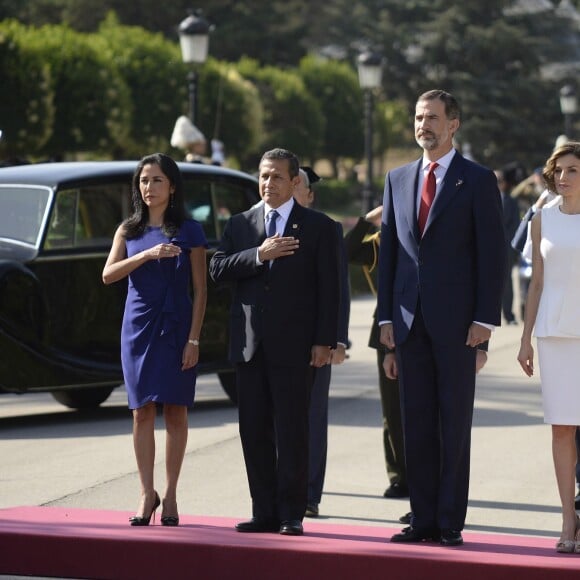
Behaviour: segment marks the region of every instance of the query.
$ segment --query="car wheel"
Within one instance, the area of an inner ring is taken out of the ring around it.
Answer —
[[[237,398],[236,377],[235,372],[226,372],[222,373],[218,373],[219,380],[223,389],[233,403],[237,405],[238,400]]]
[[[73,409],[84,410],[96,408],[108,398],[114,387],[95,387],[93,388],[76,389],[56,391],[51,393],[54,399],[65,406]]]

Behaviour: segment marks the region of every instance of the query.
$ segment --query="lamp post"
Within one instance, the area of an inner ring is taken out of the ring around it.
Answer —
[[[564,117],[565,127],[565,134],[569,139],[573,139],[573,124],[574,116],[577,111],[577,97],[575,87],[570,84],[566,84],[560,90],[560,105],[561,111]]]
[[[359,55],[358,60],[358,69],[359,83],[361,88],[365,93],[365,155],[367,163],[366,177],[362,193],[362,210],[364,216],[372,209],[374,193],[373,195],[373,118],[373,91],[381,86],[382,72],[382,58],[379,54],[368,51]]]
[[[178,30],[183,62],[187,64],[191,64],[192,68],[187,77],[190,103],[190,117],[191,121],[194,126],[197,116],[197,72],[195,66],[205,62],[208,54],[209,34],[213,28],[201,15],[201,11],[197,10],[191,12],[179,25]]]

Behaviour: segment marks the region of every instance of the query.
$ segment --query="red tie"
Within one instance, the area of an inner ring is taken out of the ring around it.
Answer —
[[[419,230],[422,237],[427,220],[427,219],[436,191],[436,183],[435,170],[438,166],[437,162],[430,163],[427,175],[423,183],[418,221]]]

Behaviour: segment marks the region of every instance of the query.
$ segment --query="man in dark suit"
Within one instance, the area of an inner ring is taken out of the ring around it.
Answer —
[[[436,89],[420,95],[416,105],[415,138],[423,150],[423,158],[388,173],[386,177],[379,261],[378,319],[381,329],[381,343],[396,350],[396,365],[401,388],[407,474],[412,513],[411,526],[390,538],[395,542],[414,542],[432,539],[449,546],[461,544],[468,497],[471,429],[475,386],[476,347],[490,338],[491,330],[501,323],[501,300],[505,263],[505,242],[503,233],[501,201],[494,172],[462,157],[453,147],[453,137],[460,125],[460,108],[454,96]],[[385,369],[388,374],[394,375],[393,369]]]
[[[333,352],[330,365],[325,365],[315,370],[311,394],[309,413],[309,477],[307,507],[305,517],[319,517],[319,507],[322,497],[326,470],[328,433],[328,405],[332,365],[343,363],[346,357],[346,350],[348,343],[348,330],[350,310],[350,293],[346,252],[343,240],[343,231],[342,226],[339,222],[335,222],[340,271],[340,295],[338,324],[337,347]],[[321,179],[311,167],[306,166],[299,169],[299,182],[295,187],[293,195],[296,202],[305,207],[312,207],[314,203],[315,193],[312,186]]]
[[[238,523],[235,528],[241,532],[278,532],[288,535],[300,535],[307,502],[308,470],[308,412],[313,370],[330,363],[332,351],[336,346],[339,297],[339,273],[336,228],[332,220],[323,214],[300,206],[293,198],[299,167],[297,158],[287,150],[275,149],[264,153],[259,166],[259,188],[264,204],[232,217],[227,223],[220,246],[210,262],[210,275],[215,282],[233,282],[229,356],[236,365],[240,433],[252,501],[253,516],[250,521]]]
[[[515,234],[520,222],[518,203],[516,199],[510,195],[515,184],[510,177],[514,170],[507,170],[496,170],[495,173],[501,197],[503,213],[503,223],[506,242],[506,268],[504,280],[504,288],[502,298],[502,311],[505,321],[509,324],[517,324],[513,310],[513,293],[512,272],[517,260],[517,253],[511,246],[511,241]]]

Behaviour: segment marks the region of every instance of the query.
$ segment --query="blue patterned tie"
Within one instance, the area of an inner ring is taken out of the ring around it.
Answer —
[[[274,209],[269,211],[266,220],[266,229],[267,237],[273,237],[276,233],[276,221],[280,214]]]

